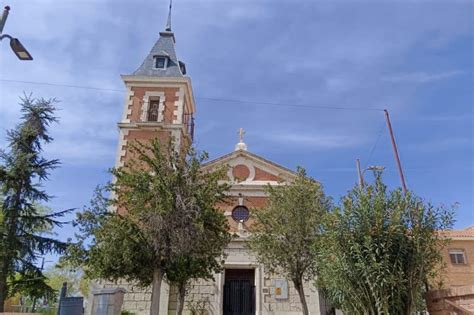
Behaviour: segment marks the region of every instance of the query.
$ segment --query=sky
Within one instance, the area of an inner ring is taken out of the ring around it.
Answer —
[[[395,1],[219,0],[174,0],[172,26],[175,33],[178,58],[186,63],[188,74],[192,79],[197,108],[195,146],[215,158],[232,151],[238,139],[237,130],[242,127],[246,130],[245,140],[250,151],[289,168],[305,167],[310,175],[323,183],[326,192],[337,202],[357,181],[355,160],[359,157],[363,168],[372,165],[385,166],[384,180],[391,189],[399,187],[400,183],[382,108],[389,111],[408,188],[435,205],[457,205],[455,229],[474,225],[474,117],[473,113],[474,59],[474,1],[428,1],[406,0]],[[53,171],[44,188],[55,197],[50,204],[53,209],[80,208],[88,204],[95,187],[111,179],[106,170],[114,165],[118,139],[117,123],[122,115],[125,91],[120,75],[132,73],[142,62],[165,26],[168,7],[167,0],[53,0],[29,1],[11,0],[0,4],[12,6],[4,32],[20,39],[34,57],[34,61],[19,61],[4,40],[0,47],[0,147],[6,148],[5,133],[18,123],[20,115],[19,96],[31,93],[34,97],[57,98],[59,123],[49,129],[55,141],[44,148],[47,157],[61,159],[62,167]],[[69,227],[58,231],[59,238],[72,237],[73,229]],[[365,180],[373,181],[372,173],[366,171]]]

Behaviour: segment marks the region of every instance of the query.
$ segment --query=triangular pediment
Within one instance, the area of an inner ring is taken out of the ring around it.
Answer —
[[[237,150],[208,162],[203,165],[203,170],[212,170],[223,166],[228,168],[227,175],[230,182],[234,183],[254,185],[260,185],[273,184],[290,181],[296,177],[295,172],[278,164],[245,150]]]

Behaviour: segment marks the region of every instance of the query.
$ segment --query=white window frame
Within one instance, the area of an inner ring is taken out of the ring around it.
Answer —
[[[467,263],[466,255],[464,250],[462,249],[451,249],[447,252],[449,253],[449,258],[452,265],[466,265]],[[458,255],[462,255],[463,262],[458,262],[457,254]],[[451,256],[452,255],[456,255],[455,262],[452,261]]]
[[[144,122],[149,122],[148,119],[148,113],[150,101],[151,98],[159,98],[158,119],[157,121],[153,121],[149,123],[159,123],[163,121],[164,117],[163,115],[165,103],[165,93],[163,92],[146,92],[143,98],[142,104],[141,121]]]
[[[166,70],[168,65],[169,58],[166,56],[156,55],[158,56],[154,56],[153,62],[154,60],[154,66],[153,64],[154,69],[161,70]],[[161,68],[156,67],[157,63],[157,59],[159,58],[163,58],[165,59],[164,66],[165,67]]]

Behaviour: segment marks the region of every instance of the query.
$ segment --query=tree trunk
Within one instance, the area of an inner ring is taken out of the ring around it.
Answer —
[[[184,307],[185,297],[186,293],[186,289],[185,285],[180,285],[178,288],[178,297],[176,314],[178,315],[182,315],[182,314]]]
[[[1,279],[0,280],[0,313],[3,313],[4,311],[4,304],[6,299],[7,293],[6,281],[6,277],[1,274],[0,275]]]
[[[159,269],[155,269],[153,273],[152,292],[151,298],[150,315],[159,315],[160,307],[160,302],[161,286],[163,278],[163,274],[161,270]]]
[[[10,268],[12,259],[11,252],[13,252],[11,244],[11,240],[14,239],[16,232],[16,219],[17,221],[16,215],[11,219],[12,223],[7,222],[8,230],[8,234],[7,239],[2,238],[2,241],[5,241],[3,246],[2,251],[5,251],[1,261],[0,270],[0,313],[4,313],[4,304],[7,298],[8,292],[8,287],[7,282],[8,276],[11,272]]]
[[[300,298],[300,303],[301,301],[303,315],[309,315],[308,309],[304,292],[303,283],[302,279],[296,279],[298,280],[293,280],[293,282],[298,293]]]

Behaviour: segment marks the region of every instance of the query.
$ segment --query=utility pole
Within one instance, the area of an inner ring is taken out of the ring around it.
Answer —
[[[371,171],[377,172],[378,171],[380,172],[384,170],[386,168],[383,166],[379,166],[375,165],[369,166],[366,168],[362,170],[361,169],[360,164],[360,160],[358,159],[356,159],[356,165],[358,174],[359,186],[361,188],[363,188],[365,184],[364,181],[364,174],[365,172],[370,170]]]
[[[5,6],[4,9],[3,13],[0,19],[0,34],[4,33],[3,32],[4,27],[9,14],[10,8],[9,6]]]
[[[356,163],[358,175],[359,182],[359,186],[361,189],[364,185],[363,177],[362,176],[360,164],[360,160],[358,159],[356,159]]]
[[[389,131],[396,162],[397,164],[399,174],[404,194],[408,193],[407,192],[407,189],[405,181],[404,175],[401,164],[395,139],[394,136],[391,124],[389,114],[387,109],[384,109],[386,121]]]

